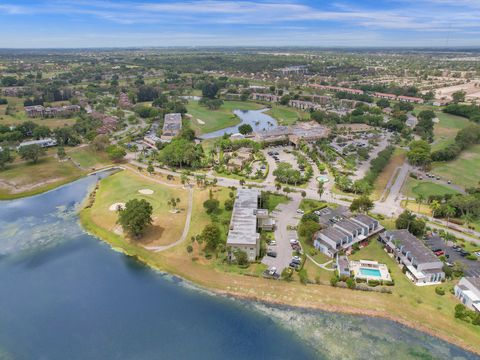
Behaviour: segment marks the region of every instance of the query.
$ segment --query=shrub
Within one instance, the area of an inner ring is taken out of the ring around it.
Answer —
[[[475,255],[471,254],[470,254],[466,256],[466,259],[476,261],[477,259],[477,257]]]
[[[367,284],[370,286],[375,287],[381,284],[380,283],[378,280],[368,280]]]
[[[385,280],[384,285],[389,286],[394,286],[395,284],[394,280],[390,280],[392,281],[386,281]]]
[[[287,281],[291,281],[292,275],[293,275],[293,271],[289,268],[286,268],[282,271],[281,276],[282,279]]]
[[[339,280],[338,276],[334,275],[330,280],[330,282],[331,286],[335,287],[339,281]]]
[[[354,289],[356,286],[355,280],[352,278],[348,278],[346,281],[347,287],[350,289]]]
[[[188,245],[186,249],[188,253],[192,253],[193,251],[193,247],[190,245]]]
[[[306,285],[308,282],[308,275],[306,269],[304,269],[302,268],[298,273],[300,280],[301,283]]]
[[[441,296],[445,295],[445,291],[443,287],[438,286],[438,287],[435,288],[436,295],[437,294]]]

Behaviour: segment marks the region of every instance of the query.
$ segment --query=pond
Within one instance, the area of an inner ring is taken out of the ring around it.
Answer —
[[[153,271],[135,260],[113,250],[104,243],[84,232],[78,222],[77,214],[78,206],[98,179],[107,173],[88,177],[44,194],[19,200],[0,202],[0,359],[250,359],[335,359],[342,358],[359,359],[384,358],[394,354],[393,358],[412,358],[475,359],[475,356],[445,342],[385,320],[277,307],[213,295],[175,277]]]
[[[201,135],[200,138],[205,139],[220,137],[227,133],[230,134],[238,133],[238,127],[243,124],[248,124],[252,126],[254,132],[263,130],[267,130],[272,129],[278,125],[277,121],[272,117],[265,113],[269,109],[263,109],[259,110],[234,110],[233,113],[238,116],[241,121],[238,125],[226,128],[212,132]]]

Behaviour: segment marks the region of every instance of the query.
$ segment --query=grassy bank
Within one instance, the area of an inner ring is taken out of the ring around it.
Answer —
[[[309,114],[307,112],[295,109],[290,107],[279,105],[273,105],[271,109],[270,109],[265,113],[274,118],[278,121],[280,125],[291,125],[300,119],[305,118],[309,118]]]
[[[0,171],[0,199],[6,200],[30,196],[44,192],[73,181],[85,175],[85,172],[79,169],[70,161],[64,161],[60,162],[52,156],[47,156],[42,158],[35,164],[28,162],[16,162],[7,166],[5,170]]]
[[[421,194],[426,200],[429,196],[436,195],[443,196],[447,194],[458,194],[458,192],[450,187],[439,184],[429,181],[423,181],[414,179],[409,177],[405,184],[402,192],[407,196],[411,198],[418,198]]]

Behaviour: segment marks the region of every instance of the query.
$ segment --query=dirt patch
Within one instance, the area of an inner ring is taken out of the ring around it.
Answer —
[[[115,203],[110,206],[109,209],[109,210],[113,212],[114,211],[116,211],[120,209],[124,209],[125,207],[125,203],[118,202],[120,203]]]
[[[149,189],[140,189],[138,192],[143,195],[151,195],[155,192],[153,190]]]

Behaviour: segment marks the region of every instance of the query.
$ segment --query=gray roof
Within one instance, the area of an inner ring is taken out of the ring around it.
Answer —
[[[417,262],[418,263],[427,263],[440,262],[433,252],[424,245],[423,242],[416,237],[407,230],[404,229],[400,230],[387,231],[385,234],[386,238],[392,236],[392,242],[399,241],[401,245],[396,247],[399,248],[403,245],[405,251],[410,252]]]
[[[464,278],[480,291],[480,277],[466,277]]]
[[[362,225],[356,223],[348,219],[344,219],[336,223],[336,225],[352,233],[358,230],[360,230],[360,232],[363,228]]]
[[[239,189],[237,193],[237,197],[234,204],[232,216],[230,224],[230,230],[227,239],[227,244],[232,245],[255,245],[259,236],[257,232],[257,219],[256,212],[258,205],[259,190],[253,189]]]
[[[352,218],[368,226],[372,224],[378,224],[378,221],[374,219],[367,215],[361,214],[357,214]]]
[[[163,132],[166,133],[173,133],[178,134],[182,127],[182,121],[181,114],[179,113],[171,113],[165,115],[164,119]]]
[[[347,237],[347,234],[338,229],[330,227],[321,230],[320,233],[327,237],[336,243],[340,245],[341,241]]]
[[[340,206],[338,208],[334,209],[329,207],[319,210],[320,212],[319,218],[319,222],[324,225],[330,225],[330,219],[334,218],[335,217],[342,217],[348,214],[348,210],[346,207]]]

